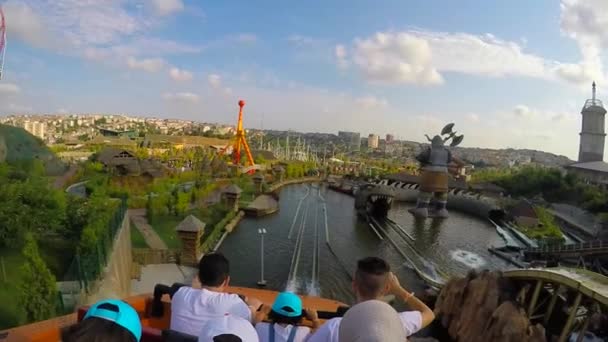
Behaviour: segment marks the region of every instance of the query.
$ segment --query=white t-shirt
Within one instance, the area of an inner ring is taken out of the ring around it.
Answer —
[[[342,318],[338,317],[339,318],[334,318],[327,321],[308,339],[308,342],[339,342],[339,328]],[[410,336],[420,330],[422,325],[422,314],[418,311],[408,311],[399,313],[399,315],[407,336]]]
[[[190,287],[181,287],[175,294],[172,299],[171,306],[171,320],[170,329],[191,335],[198,336],[203,325],[208,319],[219,317],[228,314],[240,317],[251,322],[251,311],[245,302],[237,294],[230,294],[211,291],[204,289],[194,289]]]
[[[295,332],[294,342],[304,342],[312,330],[308,327],[300,326],[295,326],[289,325],[283,326],[279,324],[274,324],[273,327],[275,338],[275,342],[285,342],[287,341],[292,329],[297,329],[296,334]],[[270,323],[261,322],[261,323],[256,324],[255,328],[259,336],[260,342],[266,342],[270,341],[269,334],[269,327]]]

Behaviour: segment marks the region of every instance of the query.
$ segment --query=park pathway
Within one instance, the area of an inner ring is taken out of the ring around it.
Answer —
[[[135,227],[140,231],[149,247],[152,249],[167,249],[167,245],[154,230],[148,222],[146,215],[146,209],[129,209],[128,214]]]
[[[63,189],[68,181],[75,175],[79,168],[79,166],[75,164],[71,164],[68,170],[62,175],[55,178],[54,183],[53,185],[55,189]]]

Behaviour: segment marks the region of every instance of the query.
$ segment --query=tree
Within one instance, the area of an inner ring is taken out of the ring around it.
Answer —
[[[190,202],[190,196],[188,193],[179,191],[181,192],[178,192],[176,198],[177,196],[176,202],[174,207],[176,216],[180,216],[184,214],[188,209]]]
[[[25,259],[21,272],[22,276],[21,282],[19,286],[19,296],[20,304],[27,322],[40,321],[54,316],[57,302],[57,291],[55,279],[39,254],[37,243],[32,234],[28,233],[25,237],[25,244],[23,250],[23,255]]]

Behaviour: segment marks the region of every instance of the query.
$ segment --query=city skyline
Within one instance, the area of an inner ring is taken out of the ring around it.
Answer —
[[[559,3],[518,1],[496,4],[470,0],[458,4],[444,1],[413,2],[385,1],[378,5],[363,1],[309,2],[299,4],[265,1],[261,5],[240,1],[219,4],[176,0],[130,1],[92,1],[86,4],[73,0],[41,1],[8,1],[0,2],[6,15],[8,44],[3,79],[0,83],[0,114],[43,113],[114,113],[235,124],[238,98],[246,99],[245,127],[335,133],[340,130],[396,136],[406,140],[423,141],[423,133],[436,134],[447,122],[456,122],[465,136],[463,146],[529,148],[562,154],[576,160],[581,122],[580,112],[585,100],[591,96],[591,80],[598,81],[598,98],[607,100],[608,87],[602,52],[608,42],[608,34],[601,29],[608,20],[608,3],[600,1],[563,0]]]

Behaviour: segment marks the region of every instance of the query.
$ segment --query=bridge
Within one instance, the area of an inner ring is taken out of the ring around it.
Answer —
[[[527,317],[534,323],[541,323],[546,328],[551,330],[551,321],[560,322],[559,317],[560,312],[554,309],[558,307],[567,308],[567,317],[564,324],[556,323],[561,328],[558,341],[565,342],[572,331],[579,331],[578,341],[582,341],[582,336],[589,326],[590,320],[595,313],[605,313],[608,306],[608,277],[583,269],[559,267],[557,268],[521,269],[505,271],[504,276],[520,285],[517,300],[526,310]]]
[[[530,248],[523,251],[526,258],[529,259],[545,259],[551,257],[574,258],[596,256],[608,256],[608,241],[593,241],[576,244],[562,245],[538,247],[539,248]]]

